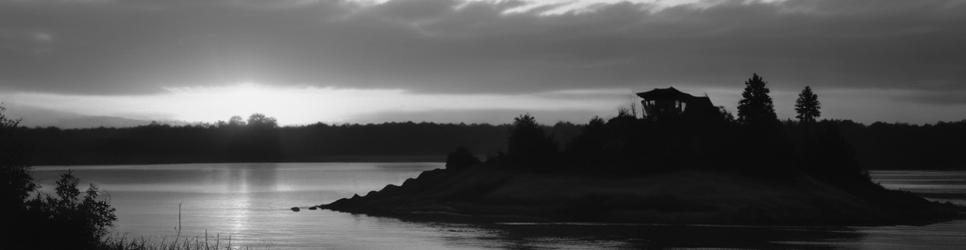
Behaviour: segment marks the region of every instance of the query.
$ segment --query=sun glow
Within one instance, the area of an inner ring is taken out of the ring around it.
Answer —
[[[250,82],[215,86],[170,87],[160,94],[128,96],[102,96],[64,95],[40,93],[17,93],[8,98],[17,104],[52,110],[56,110],[91,116],[112,116],[146,120],[170,120],[190,122],[215,122],[235,115],[246,116],[253,113],[261,113],[276,117],[281,125],[308,124],[318,122],[352,122],[361,117],[397,112],[508,110],[522,110],[519,112],[546,111],[589,111],[609,113],[628,101],[632,91],[624,89],[604,90],[570,90],[523,94],[445,94],[417,93],[400,89],[359,89],[307,86],[291,86],[283,87]]]

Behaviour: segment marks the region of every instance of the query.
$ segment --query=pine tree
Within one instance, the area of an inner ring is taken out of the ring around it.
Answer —
[[[745,88],[742,94],[742,100],[739,101],[738,112],[738,121],[746,125],[759,126],[769,126],[778,124],[777,116],[774,110],[773,102],[769,94],[770,90],[766,86],[766,82],[758,74],[753,74],[753,76],[745,82]]]
[[[815,122],[817,118],[821,115],[820,108],[820,103],[816,94],[814,94],[809,86],[806,86],[799,95],[795,105],[795,109],[797,113],[796,118],[802,123],[811,123]]]

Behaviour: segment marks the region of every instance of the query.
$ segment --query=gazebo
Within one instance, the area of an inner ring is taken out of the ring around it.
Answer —
[[[651,119],[662,119],[675,117],[679,117],[685,114],[704,115],[710,110],[715,109],[708,96],[696,97],[678,90],[672,87],[666,88],[656,88],[649,91],[637,93],[637,95],[643,99],[642,103],[646,116]]]

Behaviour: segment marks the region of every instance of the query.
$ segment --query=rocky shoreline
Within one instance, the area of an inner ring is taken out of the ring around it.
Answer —
[[[408,219],[474,221],[589,222],[772,225],[874,225],[925,224],[963,217],[963,207],[928,201],[911,193],[884,189],[872,183],[847,190],[820,182],[803,174],[784,178],[780,180],[751,177],[729,172],[701,170],[685,170],[656,174],[633,176],[588,175],[571,172],[550,174],[511,170],[494,164],[482,164],[458,171],[441,169],[423,172],[419,177],[405,181],[401,186],[390,185],[362,196],[357,195],[314,207],[329,210]]]

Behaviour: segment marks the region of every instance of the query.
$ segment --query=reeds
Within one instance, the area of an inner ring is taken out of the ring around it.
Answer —
[[[172,239],[167,237],[156,240],[148,239],[143,237],[137,238],[129,238],[123,235],[108,237],[103,240],[97,249],[110,250],[242,250],[274,249],[271,244],[267,244],[256,246],[245,246],[233,245],[232,236],[222,237],[218,233],[212,238],[208,236],[207,229],[203,236],[185,237],[177,236]]]
[[[143,237],[137,238],[129,238],[124,235],[117,235],[104,238],[97,247],[97,249],[108,250],[223,250],[245,250],[272,249],[272,244],[265,244],[259,247],[232,245],[232,236],[230,233],[226,238],[216,234],[213,240],[210,238],[207,230],[204,231],[203,237],[199,236],[189,237],[182,236],[181,218],[182,204],[179,202],[178,213],[178,223],[175,229],[176,233],[174,238],[169,240],[167,237],[163,237],[159,240],[151,240]],[[222,245],[223,239],[227,241]]]

